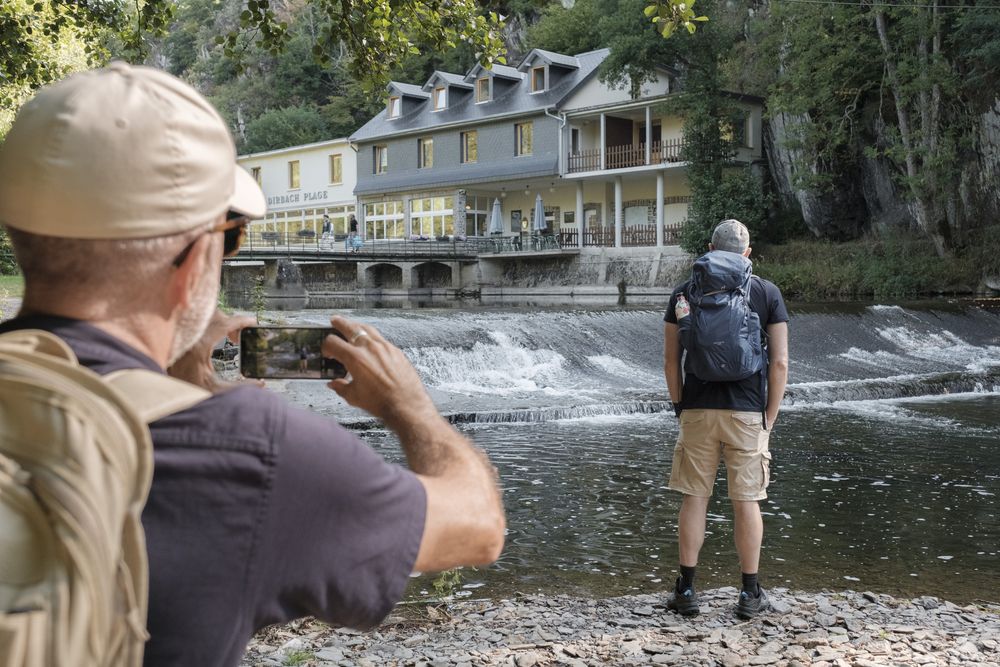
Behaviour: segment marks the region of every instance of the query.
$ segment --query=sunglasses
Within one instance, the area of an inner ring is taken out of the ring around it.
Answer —
[[[231,211],[227,213],[226,220],[206,231],[206,234],[222,232],[224,236],[223,254],[226,258],[235,255],[239,250],[245,234],[245,229],[250,220],[245,215]],[[187,258],[195,244],[201,237],[199,236],[192,240],[177,256],[172,263],[175,268],[181,266]]]

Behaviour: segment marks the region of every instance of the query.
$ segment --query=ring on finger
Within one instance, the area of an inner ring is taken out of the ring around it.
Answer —
[[[353,345],[360,339],[365,336],[369,336],[368,332],[363,329],[360,329],[350,338],[349,343]]]

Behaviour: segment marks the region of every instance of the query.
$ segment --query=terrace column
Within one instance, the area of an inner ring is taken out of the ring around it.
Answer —
[[[661,248],[664,244],[664,172],[660,169],[656,174],[656,246]]]
[[[652,118],[651,109],[648,105],[645,109],[645,164],[647,165],[651,164],[651,153],[652,131]]]
[[[403,229],[404,239],[409,239],[412,233],[412,224],[411,220],[412,206],[412,197],[406,194],[403,199],[404,231]]]
[[[577,223],[578,237],[578,247],[582,248],[584,244],[585,223],[584,216],[584,184],[582,180],[577,180],[576,187],[575,218]]]
[[[616,176],[614,184],[614,212],[615,234],[615,247],[618,248],[622,247],[623,222],[623,184],[621,176]]]
[[[606,115],[601,112],[600,119],[600,169],[603,170],[606,168]]]

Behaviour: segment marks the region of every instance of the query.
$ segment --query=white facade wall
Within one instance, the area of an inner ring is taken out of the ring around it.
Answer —
[[[568,112],[589,107],[620,103],[627,103],[633,101],[627,88],[612,88],[600,81],[598,76],[593,76],[587,83],[582,86],[561,109]],[[669,82],[667,74],[659,71],[656,82],[645,84],[641,89],[641,97],[661,96],[669,93]]]
[[[357,161],[355,152],[347,138],[240,156],[236,162],[253,175],[259,169],[259,182],[267,200],[268,212],[264,220],[253,222],[252,230],[284,233],[294,236],[301,230],[320,232],[324,212],[330,216],[336,234],[346,234],[348,217],[356,212],[356,201],[353,193],[357,180]],[[340,182],[334,182],[331,166],[331,156],[340,155]],[[296,188],[290,180],[290,165],[298,161],[299,184]]]

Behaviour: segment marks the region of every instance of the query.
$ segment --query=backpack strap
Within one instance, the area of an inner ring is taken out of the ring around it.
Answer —
[[[135,411],[142,421],[148,424],[164,417],[188,409],[213,395],[208,390],[164,374],[144,369],[124,369],[104,375],[104,380],[121,394],[126,403]]]
[[[141,420],[147,424],[174,413],[182,411],[212,396],[209,391],[178,379],[146,369],[123,369],[104,376],[104,382],[116,389],[124,403],[133,409]],[[41,330],[25,329],[4,334],[0,339],[0,354],[49,367],[66,365],[79,366],[76,356],[68,345],[59,337],[49,332]]]

